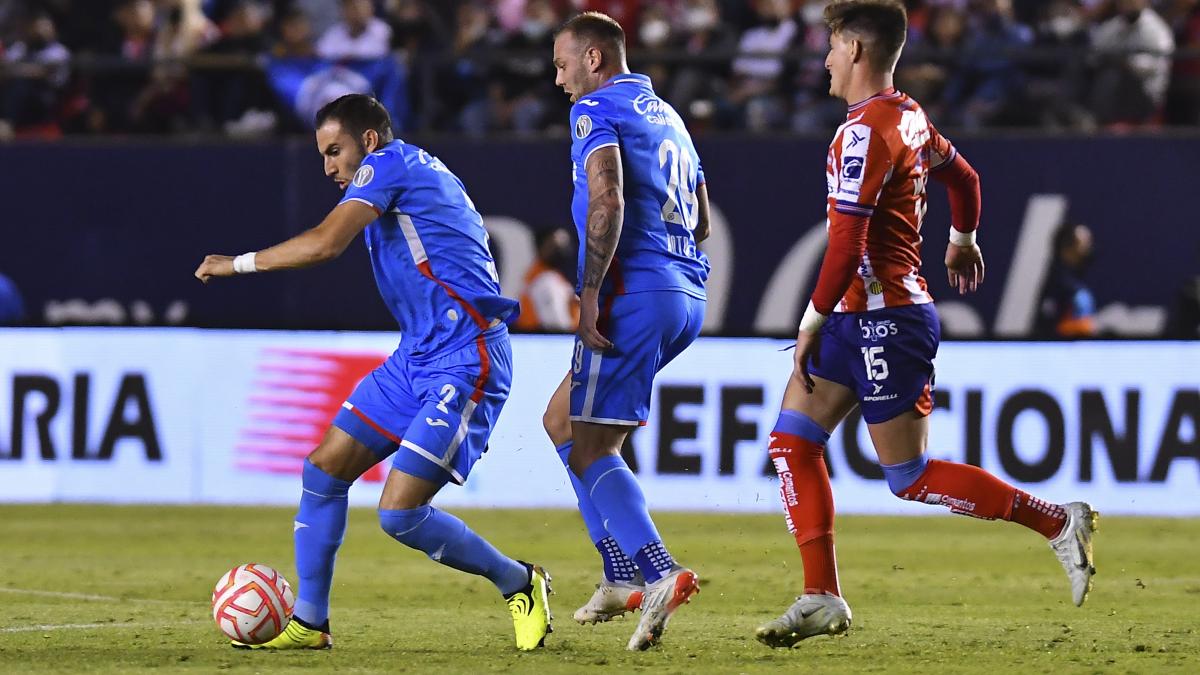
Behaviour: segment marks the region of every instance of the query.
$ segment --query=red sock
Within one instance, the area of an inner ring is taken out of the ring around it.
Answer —
[[[780,492],[789,531],[795,538],[801,554],[804,569],[805,593],[829,593],[840,596],[833,539],[834,506],[829,478],[823,456],[823,446],[795,435],[774,431],[771,437],[769,453],[780,479]]]
[[[1015,522],[1039,532],[1048,538],[1055,536],[1061,529],[1067,515],[1062,508],[1032,497],[1008,484],[981,468],[971,465],[930,459],[922,476],[900,494],[900,498],[947,506],[954,512],[988,520],[999,519]]]
[[[1054,538],[1060,533],[1067,520],[1067,513],[1061,506],[1044,501],[1020,490],[1015,490],[1015,494],[1011,518],[1012,522],[1016,522],[1040,533],[1048,539]]]

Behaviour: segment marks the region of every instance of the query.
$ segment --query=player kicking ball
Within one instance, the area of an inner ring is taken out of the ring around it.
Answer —
[[[238,257],[208,255],[194,274],[206,283],[213,277],[308,267],[337,258],[360,232],[364,233],[379,291],[404,333],[398,350],[360,383],[335,417],[322,442],[305,460],[302,475],[302,496],[293,528],[299,591],[292,620],[281,635],[266,644],[233,646],[260,649],[324,649],[332,647],[328,616],[334,562],[346,528],[349,487],[359,476],[388,456],[394,457],[377,511],[381,527],[389,536],[446,566],[489,579],[507,600],[520,650],[539,648],[550,631],[549,576],[539,567],[507,557],[454,516],[429,504],[446,483],[462,484],[482,454],[511,388],[512,362],[507,323],[517,312],[517,301],[502,296],[482,220],[458,178],[436,157],[394,138],[388,112],[377,100],[357,94],[344,96],[323,107],[316,116],[316,139],[326,174],[347,194],[318,226],[271,248]]]
[[[1086,503],[1051,504],[1018,490],[978,467],[925,457],[940,325],[924,280],[918,275],[921,220],[926,208],[925,187],[930,176],[948,187],[952,226],[945,260],[951,285],[966,294],[984,281],[984,262],[975,236],[981,207],[978,175],[929,122],[917,102],[892,87],[892,73],[905,41],[907,18],[903,4],[895,0],[839,0],[826,6],[824,17],[831,34],[826,66],[831,76],[830,94],[850,104],[846,122],[837,130],[827,158],[829,241],[817,284],[798,331],[792,374],[770,442],[769,453],[779,477],[788,526],[800,549],[804,572],[804,594],[780,617],[758,628],[756,638],[771,647],[789,647],[808,637],[846,632],[852,614],[839,589],[833,538],[833,500],[823,455],[830,432],[859,405],[891,491],[900,498],[949,507],[954,513],[1020,523],[1044,536],[1067,572],[1075,605],[1085,601],[1094,575],[1092,539],[1098,514]]]
[[[604,621],[637,607],[642,613],[627,648],[640,651],[657,643],[673,613],[699,590],[696,573],[675,563],[651,519],[642,490],[619,453],[627,434],[647,418],[655,374],[695,340],[703,322],[708,261],[695,245],[708,234],[708,203],[703,173],[692,142],[678,114],[655,93],[648,77],[630,72],[626,64],[624,31],[616,21],[601,13],[587,12],[568,20],[556,34],[553,53],[557,84],[571,97],[573,187],[572,215],[580,236],[579,269],[580,318],[570,371],[550,403],[545,424],[571,477],[587,529],[604,560],[605,577],[596,594],[574,616],[582,622]]]

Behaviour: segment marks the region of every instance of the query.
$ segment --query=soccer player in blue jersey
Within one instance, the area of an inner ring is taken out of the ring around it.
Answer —
[[[650,517],[641,487],[619,453],[630,430],[646,421],[654,375],[696,339],[703,321],[708,261],[696,246],[708,233],[708,203],[703,173],[692,142],[676,110],[656,95],[647,76],[630,73],[625,60],[624,30],[607,15],[589,12],[570,19],[556,34],[553,56],[557,83],[572,98],[571,122],[574,195],[571,209],[580,239],[578,292],[581,300],[580,317],[570,372],[547,407],[546,427],[570,473],[587,529],[604,560],[605,578],[590,601],[575,614],[579,621],[602,621],[639,606],[643,615],[627,647],[632,650],[646,649],[658,641],[673,612],[699,590],[696,573],[674,562]]]
[[[256,649],[324,649],[332,646],[328,618],[334,560],[346,527],[348,491],[353,481],[385,457],[394,456],[377,512],[385,533],[440,563],[491,580],[508,602],[519,650],[541,647],[550,628],[548,576],[540,567],[506,557],[456,517],[431,506],[430,501],[447,482],[462,484],[483,452],[510,389],[512,366],[507,324],[518,310],[516,301],[502,296],[481,218],[458,178],[437,157],[393,137],[389,115],[379,101],[356,93],[339,98],[318,111],[316,138],[326,174],[347,194],[318,226],[273,247],[239,256],[208,255],[194,274],[202,281],[221,276],[308,267],[334,259],[363,231],[380,293],[402,329],[403,339],[395,353],[360,383],[334,419],[323,440],[303,464],[301,501],[293,532],[300,588],[293,618],[282,635]]]

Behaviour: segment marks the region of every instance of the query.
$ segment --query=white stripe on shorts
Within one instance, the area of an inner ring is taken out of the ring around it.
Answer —
[[[641,426],[642,420],[628,420],[609,418],[602,418],[579,415],[573,415],[568,417],[572,421],[590,422],[590,423],[614,425],[629,426]]]
[[[592,417],[593,404],[602,360],[602,351],[593,350],[585,396],[582,409],[582,417]]]
[[[460,416],[460,424],[453,437],[445,454],[444,461],[448,464],[453,460],[459,447],[469,431],[469,424],[477,405],[474,400],[468,399]]]
[[[411,450],[426,459],[445,469],[455,480],[460,485],[464,483],[463,477],[449,465],[449,463],[437,457],[432,453],[420,446],[406,439],[401,441],[400,446]]]

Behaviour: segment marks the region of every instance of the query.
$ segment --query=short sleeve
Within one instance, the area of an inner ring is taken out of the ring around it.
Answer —
[[[877,133],[867,124],[854,124],[844,128],[838,161],[834,168],[837,173],[837,190],[834,195],[834,210],[849,215],[863,217],[872,217],[883,186],[891,174],[893,167],[892,155],[883,134]]]
[[[402,157],[393,153],[372,153],[365,158],[348,186],[341,203],[348,201],[357,201],[367,204],[381,214],[390,210],[398,199],[404,167]]]
[[[926,147],[929,149],[928,165],[930,171],[949,166],[954,160],[957,155],[957,151],[950,141],[940,134],[932,124],[929,125],[930,137]]]
[[[586,167],[588,159],[593,152],[601,148],[619,145],[616,112],[611,102],[601,98],[585,98],[577,101],[571,110],[572,143],[575,153],[580,159],[579,165],[581,169]]]

